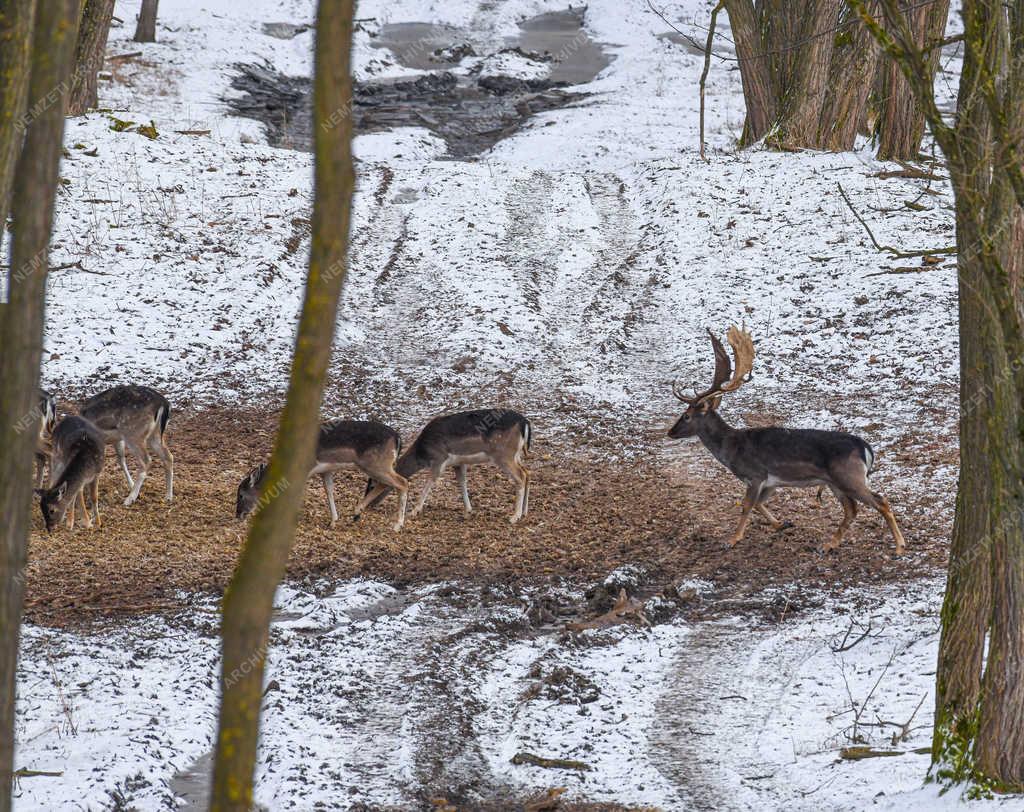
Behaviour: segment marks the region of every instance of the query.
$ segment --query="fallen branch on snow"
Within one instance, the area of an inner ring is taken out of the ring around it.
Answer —
[[[512,757],[511,763],[515,765],[530,765],[544,768],[578,770],[579,771],[589,771],[593,769],[590,765],[584,762],[575,760],[543,757],[527,752],[519,752]]]
[[[838,190],[842,198],[859,223],[863,226],[876,250],[886,252],[898,258],[905,258],[920,257],[938,254],[955,254],[957,250],[956,246],[910,251],[903,251],[888,245],[880,244],[866,222],[854,208],[842,185],[837,183]]]

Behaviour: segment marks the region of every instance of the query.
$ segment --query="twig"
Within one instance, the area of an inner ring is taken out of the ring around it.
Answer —
[[[201,136],[205,136],[210,134],[212,130],[206,129],[196,129],[192,130],[175,130],[174,132],[177,134],[186,135]]]
[[[16,779],[36,777],[60,777],[63,775],[63,771],[54,771],[34,770],[26,768],[20,768],[13,773],[13,777]]]
[[[833,653],[840,653],[848,651],[867,638],[872,630],[872,625],[870,620],[864,632],[855,640],[851,643],[847,643],[855,625],[855,623],[852,619],[842,639],[837,645],[828,644]]]
[[[886,252],[898,258],[908,258],[939,254],[952,254],[957,252],[957,246],[951,246],[932,249],[909,251],[903,251],[888,245],[880,244],[866,222],[855,209],[841,184],[837,183],[838,190],[843,200],[859,223],[863,226],[876,250]]]
[[[584,771],[589,771],[593,768],[588,764],[584,762],[575,760],[543,757],[530,753],[521,751],[515,754],[511,760],[511,763],[517,765],[530,765],[544,768],[565,769]]]
[[[875,750],[866,746],[855,746],[840,749],[840,758],[844,760],[860,760],[872,758],[902,756],[906,751],[886,750]]]
[[[648,6],[653,13],[657,16],[677,34],[682,37],[695,49],[706,56],[710,55],[714,56],[722,61],[738,61],[738,59],[728,57],[715,53],[710,53],[710,44],[707,49],[691,36],[678,28],[665,16],[664,12],[659,10],[653,3],[652,0],[648,0]]]
[[[133,52],[109,56],[105,57],[107,61],[122,61],[140,57],[144,54],[140,51]]]
[[[725,0],[719,0],[711,12],[706,45],[704,53],[704,62],[699,84],[700,103],[699,120],[699,153],[702,160],[708,162],[705,152],[705,94],[706,82],[710,67],[713,40],[715,33],[718,14],[723,7]]]

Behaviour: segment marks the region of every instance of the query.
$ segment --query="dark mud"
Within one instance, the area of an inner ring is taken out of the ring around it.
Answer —
[[[388,49],[403,67],[432,71],[414,79],[356,82],[351,111],[337,111],[335,124],[350,114],[357,134],[403,127],[424,127],[444,140],[451,158],[467,158],[482,153],[523,126],[534,115],[579,103],[587,94],[566,90],[569,85],[590,82],[612,59],[584,33],[581,11],[547,13],[522,22],[520,36],[497,46],[469,42],[466,33],[456,28],[424,23],[397,23],[381,27],[374,45]],[[239,64],[231,87],[240,94],[225,100],[235,114],[260,121],[266,126],[269,140],[274,146],[312,151],[313,132],[310,78],[286,76],[269,64]],[[460,74],[447,70],[468,56],[512,52],[535,61],[552,64],[548,78],[526,79],[515,76]],[[283,36],[280,22],[267,35]]]

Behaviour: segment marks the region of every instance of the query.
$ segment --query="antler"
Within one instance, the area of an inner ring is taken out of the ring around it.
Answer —
[[[735,367],[731,379],[728,383],[721,386],[720,391],[724,393],[734,391],[741,387],[752,370],[755,353],[751,334],[732,324],[727,333],[727,339],[732,349],[735,360]]]
[[[733,325],[727,332],[727,338],[735,359],[735,369],[721,342],[712,331],[708,329],[715,355],[715,371],[712,383],[708,389],[698,393],[692,398],[681,397],[674,385],[673,389],[676,397],[692,406],[697,405],[707,400],[738,389],[742,386],[752,369],[754,354],[753,342],[750,334],[744,330]]]

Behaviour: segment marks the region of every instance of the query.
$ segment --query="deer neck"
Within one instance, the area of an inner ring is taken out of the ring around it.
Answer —
[[[716,411],[711,411],[706,414],[697,427],[697,435],[703,444],[719,462],[731,469],[728,459],[729,455],[727,449],[728,441],[736,434],[736,430],[729,426],[719,415]]]

